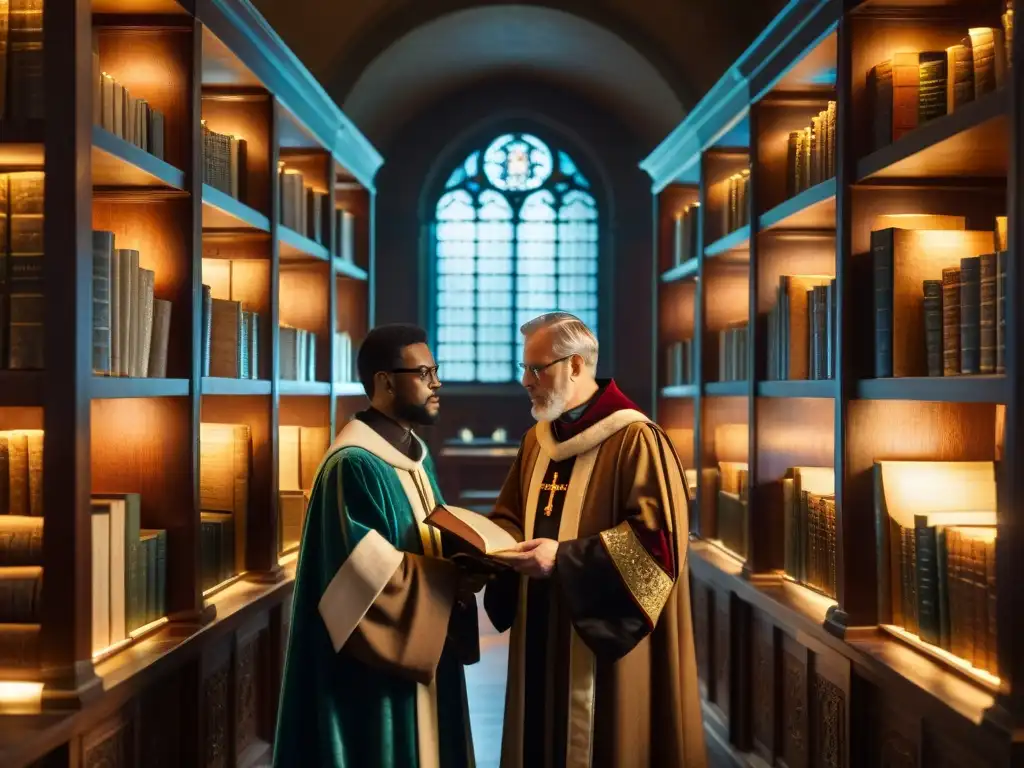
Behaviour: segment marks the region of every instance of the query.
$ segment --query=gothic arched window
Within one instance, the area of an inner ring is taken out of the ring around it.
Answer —
[[[555,309],[572,312],[597,332],[598,260],[598,210],[588,182],[568,154],[527,133],[507,133],[496,138],[484,148],[472,151],[450,176],[435,209],[434,269],[436,292],[432,311],[436,340],[434,352],[444,381],[497,383],[517,380],[523,345],[518,326],[535,316]]]

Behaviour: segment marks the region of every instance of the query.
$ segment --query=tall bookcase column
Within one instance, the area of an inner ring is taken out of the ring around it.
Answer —
[[[846,299],[853,286],[852,203],[852,186],[856,177],[856,155],[853,138],[855,123],[853,112],[853,36],[849,17],[844,14],[839,22],[837,34],[836,182],[836,310],[838,343],[835,356],[834,421],[835,449],[834,462],[836,515],[836,596],[838,604],[829,609],[824,626],[831,632],[842,637],[848,627],[874,625],[877,619],[876,598],[871,587],[875,582],[873,559],[862,554],[873,550],[871,508],[857,510],[845,502],[846,472],[846,432],[849,401],[855,389],[853,354],[855,329],[851,320],[851,304]]]
[[[997,642],[1000,689],[997,717],[1008,720],[1006,730],[1018,730],[1024,726],[1024,589],[1020,588],[1018,564],[1024,554],[1024,475],[1020,470],[1024,457],[1024,321],[1024,276],[1022,272],[1020,227],[1024,219],[1024,194],[1020,187],[1024,180],[1024,77],[1020,71],[1024,45],[1015,34],[1012,51],[1013,67],[1009,75],[1010,136],[1007,200],[1009,254],[1005,308],[1007,333],[1005,359],[1007,389],[1003,453],[997,477],[997,503],[996,580],[1000,588],[997,599]],[[1014,742],[1013,764],[1024,764],[1024,747],[1018,742]]]
[[[91,9],[89,0],[45,3],[43,11],[45,115],[43,133],[45,157],[44,239],[46,251],[43,268],[45,296],[44,326],[43,425],[45,431],[43,504],[45,509],[43,565],[46,585],[43,598],[41,659],[46,687],[44,695],[69,696],[81,700],[101,690],[91,662],[91,631],[90,408],[92,285],[91,207],[92,72]]]
[[[703,422],[704,340],[706,287],[705,265],[706,261],[704,253],[707,238],[708,192],[705,158],[702,154],[700,161],[698,192],[699,209],[697,241],[698,274],[696,290],[693,350],[695,391],[694,396],[694,464],[697,474],[696,525],[691,524],[691,528],[702,538],[711,538],[715,532],[713,526],[714,493],[709,493],[703,478],[705,461],[702,427]]]

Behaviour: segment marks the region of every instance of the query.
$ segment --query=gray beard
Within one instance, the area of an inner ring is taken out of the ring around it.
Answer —
[[[566,410],[566,398],[563,394],[556,392],[552,392],[544,403],[539,405],[534,404],[531,409],[531,415],[537,422],[553,421],[562,415]]]

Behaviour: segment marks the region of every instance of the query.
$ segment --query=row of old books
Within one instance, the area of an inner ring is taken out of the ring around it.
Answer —
[[[967,230],[965,217],[938,215],[878,216],[870,236],[873,273],[875,332],[875,377],[895,377],[992,373],[1000,371],[1000,291],[1000,264],[1006,261],[997,255],[1007,250],[1006,217],[998,217],[993,230]]]
[[[746,322],[733,323],[726,329],[717,331],[718,351],[718,381],[742,381],[748,378],[747,352],[748,348],[748,326]]]
[[[750,205],[750,169],[746,169],[729,177],[726,182],[728,187],[726,204],[723,211],[723,220],[724,232],[728,234],[741,228],[749,223]]]
[[[665,361],[664,386],[675,386],[688,385],[696,383],[697,371],[695,351],[695,344],[693,339],[684,339],[667,344],[665,351]]]
[[[167,374],[167,361],[171,316],[171,302],[154,298],[155,272],[139,266],[140,254],[139,250],[116,248],[114,232],[93,230],[93,256],[92,302],[93,306],[92,337],[92,362],[94,375],[110,376],[164,378]]]
[[[141,525],[141,499],[138,493],[98,493],[91,496],[92,609],[92,646],[94,654],[129,639],[132,633],[166,615],[167,533],[165,529],[144,529]]]
[[[784,571],[789,578],[814,589],[832,598],[836,597],[836,518],[834,469],[821,467],[792,467],[782,480],[784,525]]]
[[[228,378],[259,379],[260,359],[259,352],[261,332],[261,317],[259,313],[244,309],[241,301],[213,298],[210,286],[203,285],[202,321],[203,325],[203,376]]]
[[[684,207],[682,211],[674,217],[674,238],[673,265],[677,266],[697,257],[699,246],[699,234],[700,204],[696,202]]]
[[[829,101],[827,108],[811,119],[811,125],[789,134],[787,160],[787,197],[791,197],[836,175],[836,101]]]
[[[43,431],[36,429],[0,430],[0,516],[5,515],[41,517],[43,513]]]
[[[94,38],[92,58],[94,90],[93,95],[93,123],[160,159],[164,159],[164,116],[162,112],[152,107],[147,100],[133,95],[111,75],[101,70],[98,38]]]
[[[354,381],[355,358],[352,339],[348,331],[335,331],[334,338],[333,381],[339,383],[348,383]]]
[[[41,611],[43,565],[43,518],[38,516],[2,515],[0,519],[0,645],[3,649],[4,667],[31,667],[38,660]]]
[[[867,86],[871,112],[873,147],[878,149],[895,141],[925,122],[954,112],[970,102],[996,90],[1003,85],[1010,62],[1008,41],[1012,41],[1013,9],[1003,17],[1004,28],[986,27],[971,28],[960,43],[942,50],[894,53],[892,58],[873,66],[868,75]]]
[[[306,515],[306,506],[319,466],[327,451],[331,440],[329,427],[279,426],[279,543],[282,551],[294,548],[300,543]]]
[[[3,315],[4,333],[0,333],[0,357],[9,369],[42,369],[44,365],[43,317],[45,309],[43,288],[44,218],[44,201],[45,179],[43,171],[26,171],[0,174],[0,284],[0,311]]]
[[[280,361],[280,377],[284,380],[306,382],[316,381],[316,363],[317,333],[283,324],[279,327]]]
[[[242,200],[246,195],[246,181],[247,145],[245,140],[234,136],[216,132],[210,129],[205,120],[201,120],[201,140],[200,141],[203,175],[203,182],[238,200]]]
[[[993,462],[947,462],[881,461],[874,464],[875,518],[876,523],[880,622],[901,628],[923,641],[953,654],[975,667],[997,676],[996,573],[995,567],[996,509],[995,467]]]
[[[716,504],[716,536],[724,546],[741,557],[747,557],[747,510],[749,489],[748,484],[748,462],[718,461]]]
[[[0,4],[0,116],[6,120],[16,121],[30,119],[41,119],[45,117],[44,84],[43,26],[43,0],[9,0]]]
[[[814,275],[781,275],[777,286],[775,303],[768,315],[767,354],[767,379],[772,380],[811,380],[830,379],[834,378],[836,337],[836,282],[834,277]]]
[[[200,427],[200,583],[203,590],[209,590],[244,570],[249,491],[249,482],[252,472],[252,440],[249,426],[245,424],[215,423],[202,422]]]
[[[1005,306],[1006,252],[1000,252],[961,258],[959,268],[943,268],[941,280],[931,279],[923,281],[923,297],[927,374],[931,376],[954,376],[964,374],[980,374],[1005,373]]]

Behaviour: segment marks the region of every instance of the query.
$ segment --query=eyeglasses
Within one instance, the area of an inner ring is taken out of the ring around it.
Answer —
[[[398,368],[390,370],[390,373],[397,374],[408,374],[417,375],[421,381],[426,382],[432,379],[440,382],[438,375],[438,371],[439,367],[435,365],[432,367],[422,366],[415,368]]]
[[[574,355],[568,355],[544,364],[531,364],[519,363],[519,368],[523,373],[528,372],[536,379],[538,379],[541,373],[552,366],[556,364],[570,359]]]

